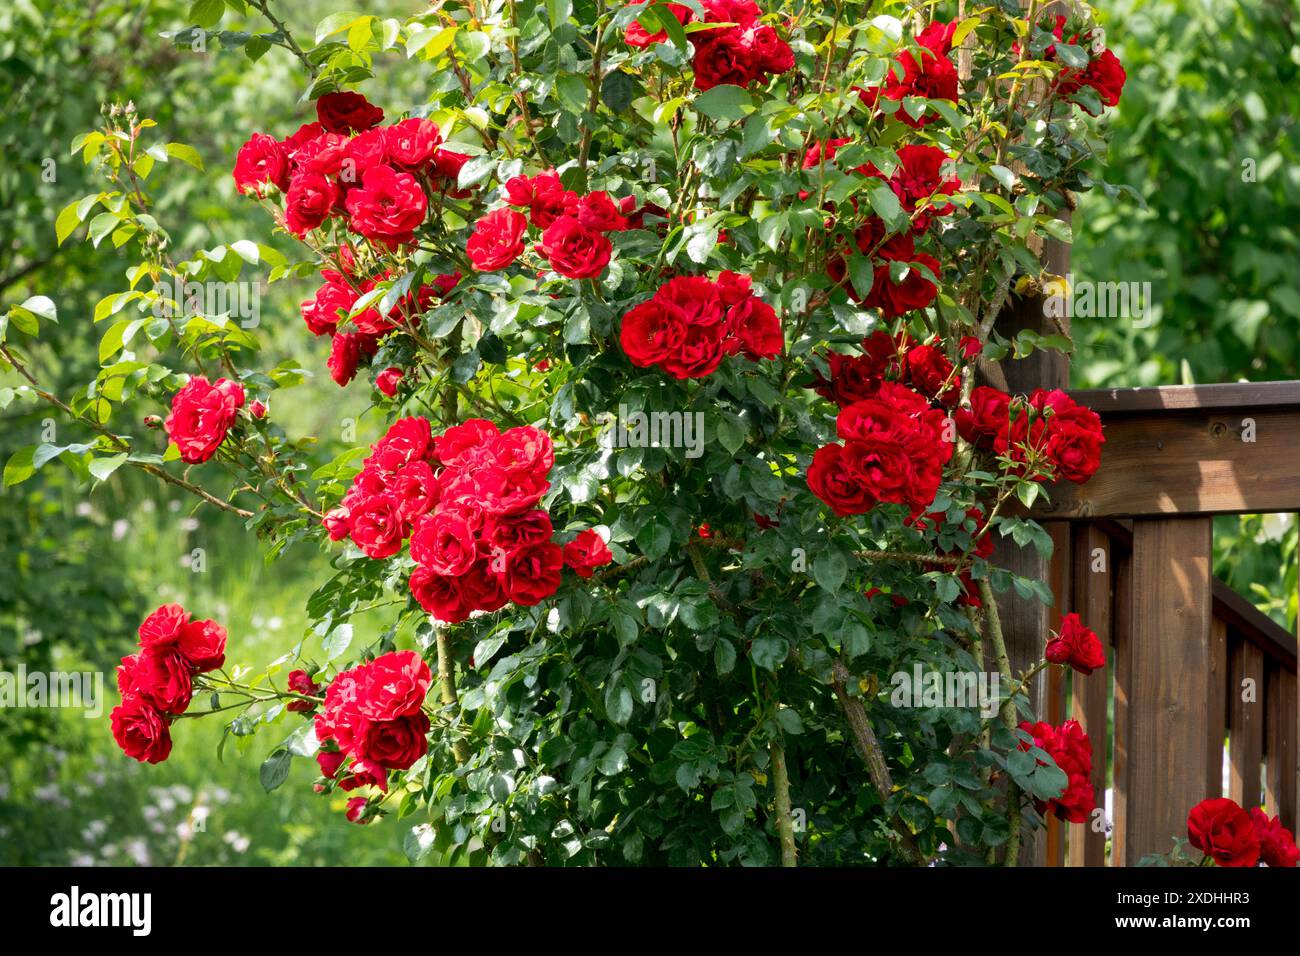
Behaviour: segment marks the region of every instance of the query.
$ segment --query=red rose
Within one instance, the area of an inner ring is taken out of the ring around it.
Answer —
[[[429,717],[420,710],[412,714],[388,720],[365,720],[362,733],[356,744],[356,748],[364,760],[375,763],[386,769],[406,770],[427,752],[427,736],[430,726]]]
[[[1278,816],[1271,818],[1260,808],[1252,808],[1249,813],[1252,824],[1260,843],[1260,860],[1270,867],[1293,868],[1300,862],[1300,851],[1293,835],[1281,822]]]
[[[922,48],[919,61],[910,51],[901,52],[886,77],[884,86],[859,91],[860,97],[868,107],[877,108],[880,97],[900,102],[905,98],[915,97],[956,101],[959,87],[959,81],[956,69],[946,55],[937,55],[929,49]],[[919,120],[914,118],[901,106],[893,115],[908,126],[920,128],[940,118],[932,112],[927,113]]]
[[[427,209],[427,198],[418,181],[410,174],[381,165],[365,169],[362,178],[362,185],[349,191],[346,201],[346,207],[350,217],[349,228],[365,237],[393,248],[413,241],[415,228],[423,223]]]
[[[533,180],[533,193],[529,208],[529,220],[534,227],[545,230],[560,218],[574,216],[581,200],[578,194],[564,188],[558,176],[554,174],[542,174]]]
[[[940,273],[940,262],[927,254],[912,251],[910,237],[899,237],[907,242],[891,240],[879,248],[878,255],[885,261],[875,266],[871,292],[862,302],[867,308],[879,308],[886,318],[893,319],[912,311],[928,307],[937,295],[937,287],[916,265],[925,266],[936,278]],[[901,281],[894,282],[889,262],[909,262],[908,272]]]
[[[1062,96],[1069,97],[1080,89],[1086,86],[1095,90],[1104,106],[1113,107],[1119,103],[1127,77],[1121,62],[1112,51],[1106,49],[1082,71],[1067,68],[1062,70],[1057,79],[1058,90]],[[1091,114],[1092,110],[1085,106],[1085,110]]]
[[[351,532],[348,509],[340,507],[332,509],[325,514],[322,522],[331,540],[338,541],[349,536]]]
[[[549,434],[531,426],[519,426],[508,430],[492,443],[492,451],[498,465],[513,477],[527,476],[540,479],[545,477],[554,464],[554,448]]]
[[[1058,727],[1042,722],[1034,724],[1023,722],[1018,726],[1033,737],[1034,745],[1048,753],[1056,764],[1067,775],[1067,787],[1060,796],[1045,802],[1036,802],[1041,812],[1053,812],[1061,819],[1073,823],[1085,823],[1095,806],[1095,791],[1091,782],[1092,762],[1091,742],[1077,720],[1068,720]],[[1022,742],[1021,750],[1029,750],[1028,745]]]
[[[1190,844],[1212,859],[1219,865],[1226,867],[1253,867],[1258,863],[1261,851],[1260,838],[1250,817],[1235,801],[1225,798],[1203,800],[1189,811],[1187,822],[1188,837]]]
[[[496,271],[512,264],[524,250],[522,238],[527,227],[527,219],[520,212],[504,207],[488,213],[475,223],[474,230],[466,245],[466,252],[474,268],[481,272]]]
[[[345,815],[348,821],[359,825],[366,825],[370,819],[366,815],[366,811],[368,803],[368,798],[359,796],[348,799]]]
[[[353,378],[362,357],[374,340],[358,332],[335,333],[332,339],[331,351],[327,361],[327,367],[332,379],[341,387],[347,385]]]
[[[602,234],[582,225],[576,218],[566,216],[557,219],[546,228],[537,247],[538,251],[549,259],[551,268],[562,275],[573,279],[594,278],[599,276],[609,262],[612,249],[611,241]]]
[[[463,516],[453,511],[445,510],[421,519],[411,538],[411,556],[417,563],[445,576],[455,576],[466,573],[478,558],[478,554],[473,530]]]
[[[295,172],[308,172],[332,177],[340,174],[347,155],[350,141],[348,137],[333,133],[324,133],[302,144],[292,155],[291,163]]]
[[[1097,635],[1082,623],[1077,612],[1064,616],[1057,637],[1048,641],[1044,655],[1049,662],[1057,664],[1067,664],[1085,676],[1105,666],[1106,658],[1104,649]]]
[[[182,629],[189,620],[189,613],[179,604],[173,603],[160,607],[145,618],[138,628],[139,642],[142,648],[158,648],[175,646],[179,642]]]
[[[413,171],[423,169],[432,162],[442,141],[442,137],[438,126],[429,120],[421,118],[410,118],[385,129],[384,133],[388,158],[396,166]]]
[[[483,419],[470,419],[460,424],[450,427],[444,433],[433,440],[433,455],[444,465],[456,466],[464,462],[471,452],[484,446],[491,440],[499,437],[500,431],[493,422]]]
[[[738,29],[724,30],[716,29],[692,35],[697,48],[692,64],[694,72],[694,85],[697,90],[706,91],[718,85],[728,84],[745,87],[758,75],[753,53]]]
[[[128,697],[110,713],[111,729],[115,740],[126,755],[138,761],[156,764],[166,759],[171,751],[172,744],[167,721],[150,703],[140,697]]]
[[[366,500],[353,509],[350,516],[352,540],[364,554],[374,559],[384,559],[396,554],[401,547],[406,531],[405,523],[402,518],[398,501],[394,496],[382,495]]]
[[[396,395],[398,384],[404,376],[404,370],[395,366],[390,366],[379,373],[375,380],[376,387],[380,392],[390,398]]]
[[[746,32],[744,38],[749,47],[756,69],[762,73],[773,74],[781,74],[793,69],[795,63],[793,51],[787,42],[781,38],[773,27],[765,25],[755,25]]]
[[[211,620],[200,620],[187,623],[181,630],[177,646],[181,654],[192,668],[202,673],[220,668],[224,664],[227,635],[226,628]]]
[[[663,361],[680,347],[685,338],[685,325],[683,313],[676,305],[656,296],[634,308],[624,315],[620,330],[620,346],[633,364],[643,368],[650,367]]]
[[[956,194],[962,183],[955,177],[944,178],[943,171],[950,158],[942,149],[924,144],[911,144],[901,147],[897,152],[899,164],[889,181],[903,208],[909,214],[913,214],[924,200],[929,204],[914,218],[914,230],[919,233],[926,231],[933,217],[947,215],[954,209],[951,203],[937,201],[939,196]]]
[[[563,562],[582,578],[590,578],[595,568],[611,563],[613,556],[603,538],[594,529],[588,529],[581,532],[571,541],[563,546]]]
[[[740,341],[743,353],[751,360],[772,359],[778,356],[785,344],[780,320],[771,306],[752,295],[729,309],[728,319],[732,324]]]
[[[491,570],[492,561],[480,560],[474,566],[460,581],[462,598],[468,608],[492,613],[503,607],[509,600],[501,586],[501,575]]]
[[[324,127],[318,122],[303,124],[292,134],[284,139],[281,143],[291,164],[296,163],[296,154],[301,147],[308,142],[315,139],[325,133]]]
[[[288,691],[306,696],[319,696],[320,688],[305,671],[298,669],[290,672],[287,678]],[[321,765],[323,775],[332,778],[343,758],[343,754],[328,754],[321,752],[316,756]],[[287,710],[293,712],[308,713],[315,709],[316,705],[313,701],[296,699],[290,701],[286,706]],[[321,762],[322,757],[330,758],[337,757],[338,761],[331,772],[325,773],[326,762]]]
[[[599,232],[621,231],[628,228],[628,219],[621,214],[620,207],[604,191],[597,191],[582,197],[576,206],[575,215],[579,223],[585,228]]]
[[[204,376],[194,376],[173,396],[170,413],[164,421],[164,427],[172,441],[176,444],[182,461],[191,464],[206,462],[215,454],[245,401],[245,393],[242,384],[222,378],[211,384]]]
[[[402,466],[412,461],[423,459],[430,453],[433,443],[430,422],[426,419],[415,415],[394,421],[382,439],[373,446],[372,453],[366,460],[366,464],[373,464],[388,472],[395,472]]]
[[[952,49],[954,36],[959,24],[958,19],[946,24],[938,21],[932,22],[915,36],[917,44],[927,48],[939,56],[946,56]]]
[[[283,144],[268,135],[256,133],[238,151],[232,173],[239,193],[253,195],[260,198],[264,195],[264,187],[268,184],[273,185],[282,192],[288,189],[290,180],[288,154]]]
[[[467,619],[473,609],[466,601],[457,578],[440,575],[425,566],[418,566],[411,574],[409,584],[411,592],[423,609],[439,621],[450,624],[459,623]]]
[[[169,714],[179,714],[184,712],[192,700],[192,669],[189,663],[176,647],[155,647],[142,651],[132,677],[134,688],[160,711]]]
[[[285,198],[285,214],[286,228],[301,240],[310,231],[320,226],[333,212],[340,200],[341,195],[338,185],[324,175],[308,170],[301,170],[294,174]]]
[[[356,293],[341,274],[332,270],[327,270],[321,273],[326,280],[312,299],[301,303],[301,314],[310,332],[317,336],[334,333],[341,318],[350,312],[358,297]]]
[[[553,594],[559,586],[564,559],[563,550],[558,546],[549,542],[520,550],[507,557],[505,571],[501,578],[502,589],[511,601],[524,606],[533,606]]]
[[[712,374],[719,366],[726,352],[727,343],[726,330],[723,325],[704,325],[695,324],[687,326],[680,346],[662,361],[661,366],[665,372],[678,379],[699,378]]]
[[[471,190],[454,188],[462,168],[469,160],[469,155],[457,153],[441,147],[434,155],[431,172],[443,191],[452,198],[468,198],[471,194]]]
[[[960,391],[954,378],[954,366],[941,349],[937,345],[918,345],[909,350],[906,356],[908,370],[911,381],[923,394],[946,405],[954,404],[960,398]]]
[[[481,548],[488,560],[490,568],[498,572],[505,572],[504,558],[518,551],[549,542],[554,529],[549,515],[545,510],[535,509],[520,514],[488,518],[484,525],[481,540]]]
[[[992,448],[995,439],[1007,431],[1009,424],[1010,395],[995,388],[977,385],[971,393],[971,409],[956,409],[953,415],[959,434],[968,442],[981,448]]]
[[[366,669],[365,681],[357,705],[358,712],[368,719],[382,721],[418,714],[432,683],[430,668],[416,652],[408,650],[387,653],[375,658]]]
[[[844,446],[831,444],[818,449],[815,453],[807,474],[807,479],[810,490],[839,516],[865,514],[875,506],[876,500],[863,483],[846,458]]]
[[[389,484],[389,492],[397,499],[399,513],[403,521],[409,525],[432,510],[437,505],[440,495],[439,483],[430,465],[424,461],[413,461],[403,466],[393,475]]]
[[[343,133],[366,130],[381,123],[384,118],[383,110],[372,104],[361,94],[349,90],[324,94],[316,102],[317,115],[322,126],[330,132]]]
[[[638,21],[634,20],[625,30],[624,38],[627,45],[638,49],[646,47],[654,43],[666,42],[668,38],[667,32],[663,30],[650,34]],[[685,25],[693,19],[693,12],[687,7],[674,3],[661,4],[654,3],[647,6],[652,5],[661,10],[665,7],[681,24]]]

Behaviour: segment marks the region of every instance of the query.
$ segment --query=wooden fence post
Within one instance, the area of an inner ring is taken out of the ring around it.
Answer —
[[[1170,852],[1173,838],[1184,835],[1188,810],[1204,798],[1209,778],[1207,692],[1211,675],[1211,519],[1207,517],[1135,520],[1132,562],[1133,613],[1125,692],[1128,752],[1122,784],[1126,787],[1124,845],[1127,865],[1135,865],[1144,855]]]

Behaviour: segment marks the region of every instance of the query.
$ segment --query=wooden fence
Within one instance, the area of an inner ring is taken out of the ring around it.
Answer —
[[[1040,699],[1049,720],[1080,719],[1093,742],[1095,791],[1109,795],[1110,810],[1089,824],[1066,825],[1051,819],[1045,839],[1034,841],[1027,862],[1049,865],[1134,865],[1143,855],[1169,852],[1173,837],[1185,835],[1186,812],[1205,797],[1230,796],[1247,808],[1262,805],[1294,831],[1297,819],[1297,639],[1212,575],[1211,525],[1214,514],[1300,512],[1300,383],[1255,384],[1072,392],[1102,415],[1107,437],[1100,471],[1088,484],[1054,486],[1050,503],[1035,510],[1057,546],[1047,572],[1056,602],[1049,619],[1076,610],[1108,647],[1108,666],[1085,679],[1054,673]]]

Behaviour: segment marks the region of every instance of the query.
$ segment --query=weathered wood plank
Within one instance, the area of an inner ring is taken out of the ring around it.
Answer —
[[[1212,622],[1207,709],[1208,723],[1207,748],[1207,773],[1205,799],[1224,796],[1224,748],[1228,723],[1227,708],[1229,675],[1227,625],[1224,620],[1216,615]]]
[[[1148,854],[1168,852],[1173,837],[1184,832],[1187,810],[1203,798],[1208,776],[1206,690],[1210,676],[1210,589],[1211,521],[1207,517],[1135,521],[1132,566],[1133,609],[1129,660],[1124,682],[1128,752],[1124,768],[1126,792],[1124,853],[1128,864]]]
[[[1072,397],[1104,416],[1166,410],[1233,410],[1244,406],[1300,409],[1300,381],[1259,382],[1104,389],[1077,389],[1069,391]]]
[[[1103,418],[1106,438],[1100,470],[1086,484],[1056,483],[1047,490],[1051,500],[1039,503],[1032,512],[1036,517],[1077,519],[1110,516],[1150,516],[1168,514],[1268,513],[1300,510],[1300,468],[1281,466],[1295,460],[1300,443],[1300,409],[1244,406],[1232,412],[1202,411],[1144,413]]]
[[[1114,676],[1113,787],[1111,866],[1127,866],[1127,813],[1129,786],[1130,693],[1133,686],[1131,657],[1132,645],[1132,561],[1128,550],[1121,551],[1112,537],[1112,559],[1114,563],[1114,615],[1113,638],[1115,649],[1113,664]]]
[[[1048,522],[1043,525],[1053,542],[1053,556],[1049,566],[1048,582],[1055,600],[1050,615],[1058,619],[1072,610],[1072,526],[1066,522]],[[1046,710],[1042,719],[1056,726],[1064,719],[1065,705],[1065,686],[1064,677],[1059,668],[1050,668],[1039,679],[1046,683]],[[1052,813],[1046,817],[1045,849],[1043,863],[1048,866],[1063,866],[1065,862],[1065,824]]]
[[[1261,611],[1245,597],[1235,591],[1217,577],[1212,583],[1213,608],[1215,617],[1224,620],[1235,633],[1254,644],[1270,659],[1277,662],[1287,669],[1294,672],[1297,661],[1297,638]]]
[[[1231,678],[1228,685],[1229,703],[1229,796],[1247,809],[1261,805],[1262,791],[1262,765],[1264,734],[1264,657],[1258,647],[1232,635],[1229,652]]]
[[[1108,649],[1111,643],[1111,584],[1109,540],[1100,528],[1088,523],[1076,528],[1073,558],[1073,612],[1078,613],[1083,623],[1092,629]],[[1108,747],[1110,736],[1107,713],[1110,693],[1110,669],[1108,665],[1086,676],[1076,673],[1070,674],[1072,690],[1072,717],[1081,723],[1092,743],[1092,782],[1100,804],[1106,788]],[[1105,828],[1094,826],[1095,818],[1083,824],[1070,824],[1068,865],[1073,866],[1105,866]]]
[[[1266,681],[1265,776],[1265,808],[1270,815],[1280,815],[1284,825],[1294,833],[1296,822],[1297,766],[1297,675],[1276,664],[1270,664]]]

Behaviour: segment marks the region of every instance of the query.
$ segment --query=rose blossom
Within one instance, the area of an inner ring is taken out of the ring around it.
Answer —
[[[170,413],[164,421],[165,430],[178,449],[182,461],[191,464],[206,462],[215,454],[245,401],[245,391],[240,383],[222,378],[211,384],[204,376],[194,376],[173,396]]]

